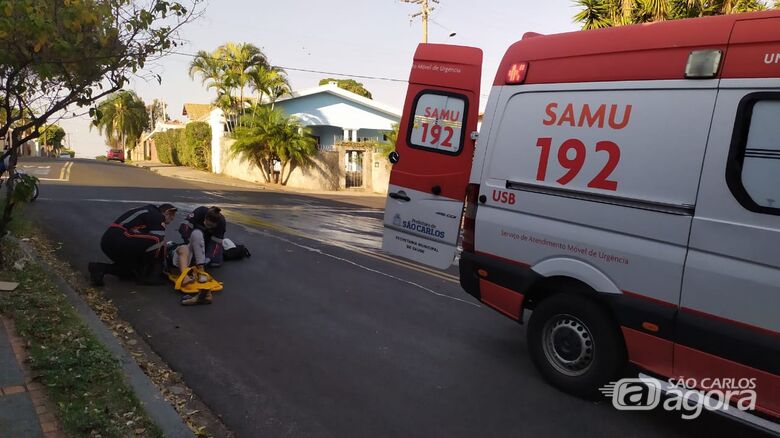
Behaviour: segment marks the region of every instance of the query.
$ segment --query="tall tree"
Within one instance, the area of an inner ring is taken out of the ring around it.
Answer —
[[[263,66],[257,66],[249,71],[249,79],[250,86],[257,94],[257,104],[263,104],[267,96],[273,109],[276,100],[285,95],[291,93],[291,88],[285,70],[274,66],[269,67]]]
[[[352,79],[342,79],[327,78],[320,80],[319,85],[325,85],[331,82],[335,82],[338,87],[367,98],[372,100],[372,94],[366,89],[365,89],[363,84]]]
[[[88,107],[104,97],[122,88],[132,76],[161,77],[143,72],[145,65],[167,53],[179,43],[178,32],[181,27],[197,17],[203,0],[15,0],[2,2],[0,17],[0,106],[3,116],[0,120],[0,138],[11,132],[12,148],[2,154],[1,159],[14,154],[23,143],[41,136],[41,129],[52,116],[75,107]],[[9,193],[0,223],[0,235],[4,235],[13,210],[12,193],[14,184],[8,184]]]
[[[66,133],[60,126],[54,125],[46,125],[41,129],[41,133],[39,140],[42,145],[53,148],[52,151],[57,152],[63,147],[63,143]]]
[[[238,43],[228,42],[218,48],[215,52],[216,57],[224,61],[224,80],[229,84],[232,89],[237,89],[239,94],[238,101],[240,107],[236,109],[243,115],[245,107],[244,93],[250,83],[250,71],[261,66],[267,68],[269,67],[267,59],[260,48],[248,43]]]
[[[98,118],[93,124],[101,134],[105,136],[109,144],[115,147],[121,147],[124,152],[128,149],[133,149],[136,145],[144,131],[148,129],[150,118],[145,103],[133,91],[120,91],[103,100],[98,107]]]
[[[219,46],[214,52],[199,51],[190,65],[189,74],[193,78],[197,75],[201,77],[202,83],[210,89],[216,89],[218,95],[214,104],[224,111],[229,120],[239,120],[239,116],[245,113],[246,105],[244,97],[248,88],[253,87],[254,81],[252,72],[261,69],[270,69],[267,58],[260,48],[248,43],[237,43],[229,42]]]
[[[149,123],[149,127],[152,131],[160,123],[164,123],[170,120],[170,118],[167,112],[167,104],[159,99],[154,99],[152,103],[147,108],[148,113],[150,118]]]

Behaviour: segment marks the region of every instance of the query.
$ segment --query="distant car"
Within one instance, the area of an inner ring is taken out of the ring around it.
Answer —
[[[71,159],[71,157],[70,153],[64,152],[63,152],[59,154],[58,159]]]
[[[114,160],[119,161],[123,163],[125,162],[125,159],[123,151],[119,149],[113,149],[109,150],[106,157],[108,161],[110,161]]]

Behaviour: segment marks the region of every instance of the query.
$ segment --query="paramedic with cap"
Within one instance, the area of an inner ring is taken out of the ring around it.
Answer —
[[[161,279],[161,270],[164,257],[164,240],[166,226],[172,222],[175,217],[177,208],[170,204],[165,203],[158,206],[148,205],[130,210],[121,215],[109,227],[101,239],[101,248],[107,257],[112,260],[114,264],[100,263],[89,263],[90,277],[94,285],[99,286],[103,284],[103,275],[108,274],[123,277],[133,276],[141,283],[159,283]]]

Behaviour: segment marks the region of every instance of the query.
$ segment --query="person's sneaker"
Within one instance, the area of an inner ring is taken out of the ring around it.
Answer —
[[[194,294],[190,296],[185,296],[181,301],[181,305],[189,306],[203,304],[212,304],[212,295],[210,291],[202,291],[197,294]]]
[[[204,273],[203,272],[199,272],[198,275],[198,282],[201,283],[205,283],[209,281],[209,280],[208,276]]]
[[[186,286],[194,282],[195,282],[195,278],[191,275],[193,274],[187,274],[182,281],[182,286]]]
[[[104,281],[103,278],[105,274],[105,269],[103,263],[96,263],[90,262],[88,265],[88,269],[90,274],[90,278],[92,285],[99,287],[104,285]]]

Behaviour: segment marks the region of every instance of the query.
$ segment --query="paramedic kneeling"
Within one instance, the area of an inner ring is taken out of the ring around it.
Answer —
[[[115,263],[111,264],[101,263],[89,263],[90,277],[94,285],[99,286],[103,284],[103,275],[108,274],[123,277],[135,277],[140,283],[155,284],[160,281],[162,265],[164,258],[164,239],[166,226],[172,222],[178,209],[170,204],[163,204],[159,206],[150,205],[130,210],[118,217],[104,234],[101,240],[101,250]]]
[[[223,261],[223,248],[222,244],[226,230],[226,221],[219,208],[202,206],[195,209],[182,224],[179,230],[184,242],[190,244],[191,251],[196,265],[200,267],[207,265],[211,267],[219,267]]]

